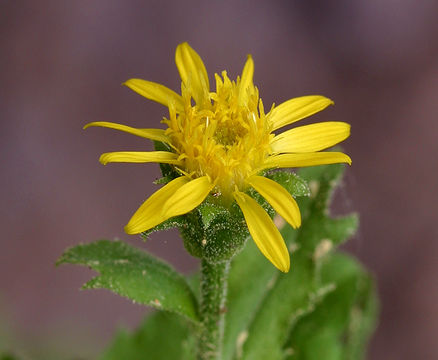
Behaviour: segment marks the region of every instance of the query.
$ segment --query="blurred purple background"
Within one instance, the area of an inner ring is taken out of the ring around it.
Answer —
[[[377,277],[382,306],[380,324],[370,346],[368,359],[437,359],[438,309],[437,273],[438,257],[437,227],[438,79],[438,2],[409,0],[327,1],[120,1],[1,1],[0,6],[0,146],[2,157],[1,195],[0,306],[0,347],[17,349],[31,358],[92,358],[106,345],[115,329],[124,326],[132,329],[141,319],[146,310],[106,291],[78,291],[79,286],[91,276],[90,270],[71,266],[55,268],[54,263],[66,247],[100,238],[120,237],[162,256],[186,273],[195,268],[198,262],[185,253],[176,232],[157,234],[144,246],[138,238],[123,234],[123,226],[141,202],[153,191],[152,181],[159,176],[158,165],[115,164],[104,167],[97,162],[99,154],[107,151],[152,149],[149,141],[106,129],[80,130],[89,121],[111,121],[139,127],[157,127],[166,109],[141,97],[119,84],[132,77],[146,78],[179,90],[178,74],[173,61],[176,44],[187,40],[202,56],[210,74],[226,69],[232,78],[239,74],[248,53],[253,55],[256,67],[255,82],[267,107],[299,95],[322,94],[333,98],[337,105],[313,117],[312,121],[337,120],[352,123],[352,136],[343,146],[353,160],[337,200],[341,211],[359,211],[362,224],[358,235],[348,246]]]

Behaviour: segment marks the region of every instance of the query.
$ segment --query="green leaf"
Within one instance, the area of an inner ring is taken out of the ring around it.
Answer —
[[[366,274],[358,280],[358,290],[355,302],[351,310],[349,321],[349,325],[346,332],[345,351],[345,359],[352,360],[356,360],[363,359],[368,341],[371,335],[374,331],[376,327],[379,310],[379,303],[373,278]]]
[[[283,228],[282,233],[289,247],[293,250],[291,271],[287,274],[281,274],[261,265],[263,270],[243,275],[242,270],[248,263],[264,261],[259,254],[251,255],[245,251],[233,264],[230,277],[230,293],[229,302],[230,314],[226,317],[229,324],[226,328],[225,339],[226,359],[232,359],[232,352],[238,358],[255,360],[260,359],[280,359],[284,357],[283,347],[288,337],[290,330],[301,317],[314,310],[315,306],[334,288],[330,285],[320,284],[319,279],[320,264],[334,246],[340,243],[353,234],[357,225],[357,217],[353,215],[337,219],[329,218],[327,209],[334,187],[338,184],[344,168],[341,164],[301,169],[299,176],[309,182],[311,193],[309,198],[302,197],[297,199],[302,215],[302,227],[296,231],[287,225]],[[241,311],[246,313],[236,315],[232,310],[236,303],[240,304]],[[236,270],[241,274],[233,275]],[[252,256],[258,256],[257,260]]]
[[[289,327],[300,317],[312,310],[315,304],[321,298],[318,294],[315,282],[315,268],[312,259],[304,256],[295,256],[292,269],[289,274],[279,274],[271,290],[267,292],[248,330],[248,337],[243,346],[241,359],[282,359],[282,354],[281,349],[287,337]]]
[[[178,317],[170,313],[164,312],[155,312],[147,317],[143,323],[135,332],[131,333],[121,330],[117,335],[109,347],[100,358],[100,360],[147,360],[151,359],[156,360],[167,360],[171,359],[186,360],[194,360],[196,351],[195,348],[196,342],[193,334],[194,328],[188,323],[183,321]]]
[[[300,246],[306,247],[308,251],[313,251],[322,240],[328,240],[334,245],[338,245],[350,238],[356,231],[358,224],[358,218],[356,214],[351,214],[347,216],[343,217],[332,218],[329,214],[329,207],[331,199],[335,189],[341,180],[345,167],[341,164],[332,164],[334,165],[312,167],[300,169],[299,174],[309,185],[310,191],[310,197],[302,197],[297,199],[303,220],[301,228],[296,231],[287,225],[283,230],[283,237],[294,239],[299,235],[300,239],[296,240]]]
[[[297,360],[320,359],[317,354],[332,354],[323,356],[324,359],[343,360],[361,360],[364,355],[364,348],[370,334],[374,328],[377,311],[377,302],[371,278],[354,259],[346,255],[340,254],[334,254],[321,269],[322,283],[335,285],[335,290],[326,296],[313,312],[299,320],[290,333],[285,352],[287,360]]]
[[[236,256],[231,265],[228,283],[229,287],[228,291],[227,310],[225,317],[225,326],[223,352],[223,359],[226,360],[232,359],[236,349],[240,353],[243,342],[247,336],[247,329],[265,293],[278,272],[274,267],[260,252],[251,238],[247,243],[244,250]]]
[[[198,320],[197,301],[184,277],[177,272],[168,264],[139,249],[118,241],[101,240],[96,242],[77,246],[69,249],[62,255],[57,264],[69,263],[88,266],[101,274],[92,279],[82,287],[86,289],[94,289],[105,288],[115,293],[128,298],[137,303],[151,306],[161,310],[165,310],[176,313],[194,321]]]
[[[330,331],[323,330],[311,335],[305,342],[299,344],[296,349],[291,347],[287,348],[284,352],[286,359],[295,359],[318,360],[324,359],[325,360],[341,360],[343,355],[342,344],[337,339],[336,334]]]

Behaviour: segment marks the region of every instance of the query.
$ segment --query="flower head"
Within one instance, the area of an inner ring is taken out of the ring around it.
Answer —
[[[320,96],[305,96],[289,100],[266,112],[257,88],[253,83],[254,63],[249,55],[241,76],[235,81],[230,80],[225,70],[221,75],[215,74],[216,90],[211,92],[207,71],[200,57],[186,42],[177,46],[175,60],[182,81],[181,96],[163,85],[139,79],[130,79],[124,84],[144,97],[169,107],[169,117],[163,121],[168,129],[141,129],[108,122],[94,122],[85,126],[100,126],[119,130],[167,144],[170,151],[132,152],[115,152],[102,154],[100,161],[104,164],[111,162],[127,162],[140,163],[153,162],[170,164],[179,175],[156,192],[142,204],[125,227],[127,233],[134,234],[146,231],[172,217],[185,214],[193,210],[211,194],[215,194],[225,205],[235,201],[241,209],[251,235],[261,252],[281,271],[288,272],[290,265],[289,253],[280,233],[267,213],[247,192],[251,187],[261,194],[277,213],[296,229],[301,225],[301,217],[297,203],[287,190],[274,181],[262,176],[265,170],[276,168],[289,168],[337,163],[352,163],[348,156],[339,152],[320,152],[348,138],[351,126],[342,122],[326,122],[297,127],[275,135],[276,130],[300,120],[322,110],[333,103],[330,99]]]

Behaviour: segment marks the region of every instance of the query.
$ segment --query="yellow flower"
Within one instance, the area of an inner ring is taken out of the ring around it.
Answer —
[[[289,192],[276,182],[260,175],[265,170],[276,168],[289,168],[336,163],[351,163],[351,159],[341,152],[319,152],[346,139],[350,133],[350,125],[343,122],[325,122],[298,127],[276,134],[276,130],[314,114],[334,103],[324,96],[305,96],[291,99],[265,112],[258,90],[253,83],[254,63],[249,55],[241,76],[232,82],[224,70],[221,75],[215,74],[216,91],[211,91],[207,71],[200,57],[186,42],[177,46],[175,60],[182,81],[181,96],[163,85],[139,79],[130,79],[124,84],[141,95],[166,106],[169,110],[169,118],[163,121],[167,126],[167,130],[134,128],[119,124],[106,122],[91,122],[84,127],[97,126],[111,128],[165,143],[171,151],[132,152],[115,152],[102,154],[99,161],[104,164],[111,162],[125,162],[140,163],[153,162],[171,164],[180,175],[157,191],[144,202],[131,218],[124,230],[129,234],[140,233],[151,229],[169,218],[188,213],[202,203],[210,193],[216,194],[225,205],[236,201],[244,216],[250,233],[261,252],[281,271],[286,272],[290,269],[290,257],[282,236],[265,210],[247,192],[251,187],[266,199],[276,212],[295,228],[300,227],[301,219],[298,205]]]

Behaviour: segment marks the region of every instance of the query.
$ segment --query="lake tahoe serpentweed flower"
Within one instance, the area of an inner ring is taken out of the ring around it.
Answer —
[[[165,185],[146,200],[134,214],[124,229],[129,234],[137,234],[149,230],[170,218],[190,212],[203,202],[209,194],[214,194],[225,204],[236,202],[241,209],[251,235],[261,252],[281,271],[287,272],[291,266],[288,250],[279,231],[261,205],[247,193],[250,188],[254,188],[291,227],[298,228],[301,223],[300,211],[296,202],[289,192],[276,182],[263,176],[265,170],[280,168],[290,168],[337,163],[351,163],[351,158],[340,152],[320,152],[348,138],[351,126],[343,122],[324,122],[298,127],[276,134],[276,130],[321,111],[333,102],[324,96],[305,96],[291,99],[265,112],[258,90],[253,83],[254,62],[248,55],[241,77],[232,82],[224,70],[221,75],[215,74],[216,91],[211,91],[207,71],[200,57],[186,42],[177,46],[175,60],[182,81],[181,95],[160,84],[139,79],[130,79],[124,84],[141,95],[168,107],[169,117],[163,121],[168,129],[152,129],[136,128],[109,122],[91,122],[84,127],[97,126],[111,128],[167,144],[171,151],[127,152],[114,152],[101,154],[100,163],[119,162],[144,163],[151,162],[171,164],[180,175]]]

